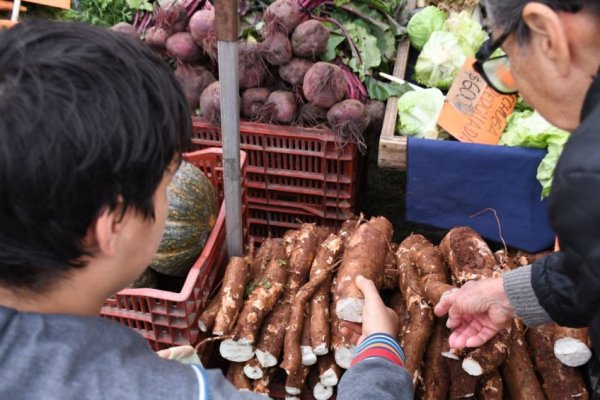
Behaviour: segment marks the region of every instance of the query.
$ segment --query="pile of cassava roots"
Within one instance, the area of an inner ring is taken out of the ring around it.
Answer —
[[[288,231],[282,239],[266,239],[256,251],[252,248],[245,258],[232,257],[226,269],[221,287],[199,318],[200,329],[216,336],[211,339],[218,342],[220,356],[229,361],[228,378],[240,389],[269,394],[269,388],[276,376],[284,376],[285,399],[295,399],[308,392],[317,400],[331,398],[344,370],[350,367],[354,347],[340,335],[339,320],[361,323],[364,298],[353,282],[358,274],[374,281],[386,302],[399,316],[399,340],[406,353],[406,367],[413,378],[416,398],[433,400],[448,399],[588,399],[588,390],[579,370],[574,367],[584,364],[591,357],[586,329],[563,329],[554,324],[528,329],[517,319],[482,347],[460,351],[449,348],[446,318],[435,318],[433,308],[443,294],[469,281],[494,277],[507,270],[532,263],[544,254],[492,252],[484,240],[470,228],[453,228],[437,247],[419,234],[410,235],[399,244],[391,243],[392,227],[387,219],[379,217],[370,219],[347,220],[337,232],[305,223],[299,230]]]

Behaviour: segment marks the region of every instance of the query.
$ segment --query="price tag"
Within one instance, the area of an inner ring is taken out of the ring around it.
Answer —
[[[53,7],[66,9],[70,9],[71,7],[71,0],[22,0],[30,3],[34,3]]]
[[[484,144],[497,144],[506,125],[506,119],[513,111],[517,101],[517,95],[503,95],[490,88],[485,81],[473,68],[474,59],[469,57],[459,73],[448,93],[442,111],[437,123],[459,141]]]

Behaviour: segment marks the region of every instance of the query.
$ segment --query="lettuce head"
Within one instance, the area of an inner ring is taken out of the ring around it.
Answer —
[[[420,83],[428,87],[434,87],[442,89],[449,89],[466,60],[466,55],[461,47],[455,34],[450,32],[437,31],[432,33],[430,38],[425,45],[417,60],[415,68],[415,79]]]
[[[475,55],[481,46],[488,38],[488,34],[484,31],[482,27],[478,22],[474,20],[468,12],[463,11],[459,13],[451,13],[449,18],[445,22],[445,30],[452,32],[456,35],[460,45],[468,56],[475,56]]]
[[[440,131],[437,125],[437,121],[441,112],[444,103],[445,97],[439,89],[433,88],[429,89],[410,91],[402,95],[398,101],[398,110],[399,114],[397,130],[400,135],[431,139],[436,139],[440,137]]]
[[[429,39],[430,35],[435,31],[444,30],[444,23],[446,19],[446,13],[434,6],[428,6],[417,13],[411,18],[407,26],[407,32],[411,43],[416,49],[421,50],[425,44]]]
[[[517,111],[510,115],[507,120],[507,125],[504,132],[501,137],[499,143],[501,145],[526,147],[547,149],[548,152],[538,167],[536,176],[542,187],[542,198],[547,197],[550,193],[554,169],[564,146],[569,137],[569,133],[553,126],[538,113],[530,110]]]

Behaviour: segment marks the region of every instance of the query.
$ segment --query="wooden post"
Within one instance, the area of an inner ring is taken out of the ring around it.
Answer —
[[[229,257],[243,255],[243,236],[241,190],[240,169],[239,107],[238,44],[238,7],[237,0],[215,0],[216,33],[218,44],[218,57],[220,84],[221,123],[223,148],[224,176],[224,189],[226,213],[226,232],[227,248]]]

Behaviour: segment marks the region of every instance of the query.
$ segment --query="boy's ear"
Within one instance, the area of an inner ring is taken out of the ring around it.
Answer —
[[[116,253],[117,241],[119,233],[120,233],[123,221],[122,208],[121,209],[122,199],[118,200],[119,205],[114,210],[110,210],[108,207],[103,210],[96,220],[93,227],[91,228],[90,233],[93,237],[94,247],[102,254],[106,256],[114,256]]]

